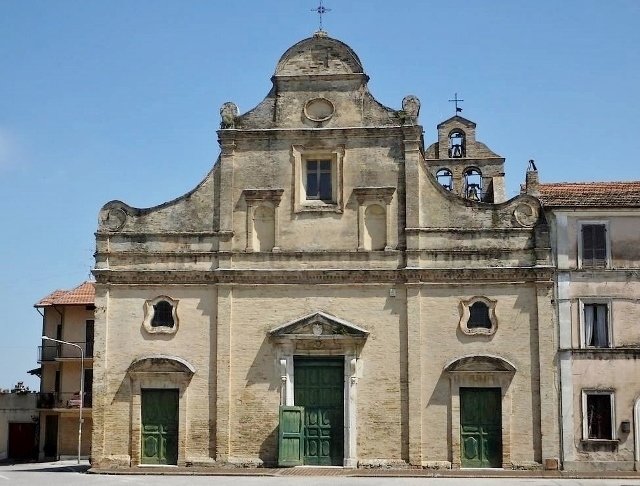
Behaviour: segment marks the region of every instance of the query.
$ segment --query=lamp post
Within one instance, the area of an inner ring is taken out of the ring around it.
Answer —
[[[78,435],[78,444],[77,461],[80,465],[81,451],[82,429],[83,418],[82,417],[84,397],[84,349],[80,345],[73,343],[61,340],[48,337],[43,335],[42,338],[43,341],[50,341],[59,343],[75,347],[80,350],[81,362],[80,385],[80,397],[79,412]]]

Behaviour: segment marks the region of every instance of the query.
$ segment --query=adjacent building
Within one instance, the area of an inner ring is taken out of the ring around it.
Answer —
[[[419,118],[420,100],[407,95],[397,109],[383,106],[370,94],[361,61],[351,48],[321,31],[289,48],[277,63],[270,93],[258,106],[241,115],[231,101],[221,107],[220,156],[208,176],[191,192],[153,208],[139,209],[115,200],[101,208],[96,238],[95,355],[92,458],[99,469],[150,464],[381,465],[522,468],[557,467],[560,453],[556,358],[557,342],[553,301],[554,279],[548,228],[539,200],[529,193],[505,200],[505,160],[476,139],[476,123],[456,115],[425,134],[433,143],[425,146]],[[79,299],[68,306],[45,302],[45,333],[87,344],[93,301]],[[58,395],[77,392],[78,362],[70,349],[44,346],[43,388]],[[76,410],[62,399],[45,414],[52,430],[73,427]]]
[[[562,462],[566,470],[639,470],[640,463],[640,182],[606,182],[539,184],[531,179],[527,193],[539,196],[550,225],[556,265],[556,287],[554,299],[558,317],[559,335],[558,369],[560,373]]]
[[[29,390],[22,382],[18,382],[12,390],[0,390],[0,461],[23,461],[37,459],[38,455],[38,427],[38,412],[36,406],[37,394]]]
[[[43,315],[42,335],[72,344],[65,344],[43,340],[38,349],[38,360],[41,366],[41,384],[37,405],[39,413],[40,434],[39,441],[39,458],[53,460],[76,457],[78,452],[80,416],[80,407],[82,403],[82,434],[81,455],[85,458],[89,457],[91,446],[92,424],[93,343],[94,327],[94,306],[95,292],[94,283],[87,281],[71,290],[57,290],[37,302],[34,307]],[[81,379],[83,380],[84,398],[80,395]]]

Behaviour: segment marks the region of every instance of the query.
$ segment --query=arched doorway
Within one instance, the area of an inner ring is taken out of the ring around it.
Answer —
[[[504,467],[510,463],[511,382],[516,370],[515,366],[504,358],[491,355],[472,355],[455,358],[445,365],[444,370],[450,377],[451,395],[451,422],[450,427],[452,468],[495,468]]]
[[[188,385],[195,371],[194,367],[187,361],[179,357],[162,355],[152,355],[139,358],[133,361],[127,370],[131,380],[131,447],[130,454],[132,467],[142,464],[169,465],[183,465],[185,456],[185,438],[187,419],[186,393]]]

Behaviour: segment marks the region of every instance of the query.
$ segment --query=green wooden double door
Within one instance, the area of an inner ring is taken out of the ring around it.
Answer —
[[[141,463],[146,464],[176,465],[178,454],[178,409],[179,393],[177,389],[142,389],[141,394],[141,416],[142,420]]]
[[[502,453],[501,392],[500,388],[460,388],[460,419],[461,441],[461,467],[502,467]]]
[[[279,464],[284,466],[293,465],[343,465],[344,453],[344,362],[342,358],[337,359],[298,358],[294,360],[294,407],[281,407],[280,416],[279,445]]]

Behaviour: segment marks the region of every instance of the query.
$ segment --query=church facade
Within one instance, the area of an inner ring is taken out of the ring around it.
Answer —
[[[408,465],[437,468],[493,467],[506,468],[557,468],[559,455],[558,409],[553,272],[547,225],[538,199],[526,194],[505,200],[504,159],[476,139],[476,124],[458,115],[444,121],[428,136],[435,142],[425,146],[419,118],[420,100],[407,95],[398,110],[383,106],[370,94],[362,64],[351,48],[321,31],[289,48],[277,63],[271,91],[259,105],[242,115],[232,102],[221,107],[220,156],[210,173],[192,192],[153,208],[139,209],[115,200],[101,208],[97,233],[92,458],[96,468],[165,464],[339,465],[343,466]]]

